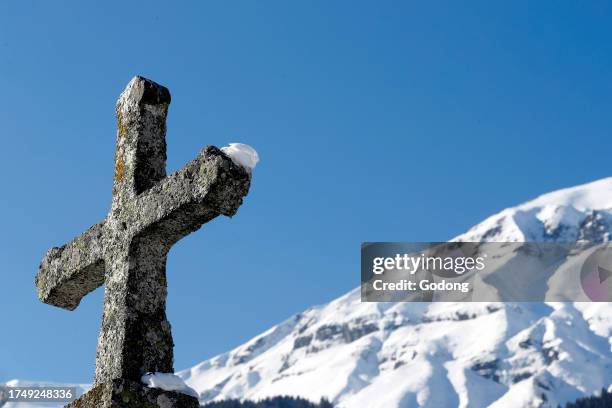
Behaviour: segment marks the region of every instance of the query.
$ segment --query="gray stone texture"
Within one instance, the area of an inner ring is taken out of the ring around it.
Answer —
[[[173,343],[170,325],[166,318],[165,307],[167,291],[166,272],[166,257],[173,244],[219,215],[234,216],[249,190],[251,178],[250,172],[237,165],[216,147],[209,146],[202,150],[198,157],[170,176],[166,176],[166,117],[171,95],[166,88],[141,77],[134,77],[120,96],[116,106],[118,126],[114,170],[114,180],[111,209],[106,218],[63,246],[49,250],[43,260],[36,278],[39,298],[46,303],[70,310],[74,310],[87,293],[105,284],[104,313],[99,336],[96,363],[95,385],[103,385],[118,379],[139,382],[142,375],[148,372],[173,372]]]
[[[66,406],[66,408],[199,408],[199,403],[196,398],[183,394],[177,392],[165,391],[153,388],[149,388],[137,382],[123,379],[116,379],[111,381],[98,384],[86,394]]]

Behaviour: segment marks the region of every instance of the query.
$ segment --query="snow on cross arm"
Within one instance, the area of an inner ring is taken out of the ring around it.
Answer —
[[[229,146],[222,147],[221,150],[232,159],[233,162],[251,171],[253,170],[259,161],[259,156],[256,150],[252,147],[246,144],[238,143],[230,143]]]

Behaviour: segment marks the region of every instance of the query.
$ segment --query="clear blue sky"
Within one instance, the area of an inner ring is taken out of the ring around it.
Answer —
[[[3,173],[0,206],[0,309],[4,318],[0,335],[0,381],[13,378],[89,382],[93,376],[96,342],[102,310],[102,289],[88,296],[74,313],[39,303],[33,281],[39,262],[49,246],[60,245],[104,217],[110,205],[115,137],[114,102],[131,77],[139,73],[169,87],[173,96],[168,123],[168,168],[172,172],[196,156],[201,146],[239,141],[255,146],[261,155],[249,197],[235,219],[219,219],[177,244],[169,255],[169,318],[173,325],[177,371],[227,350],[310,305],[326,302],[359,285],[359,242],[444,240],[460,233],[488,215],[550,190],[612,175],[612,32],[610,4],[604,1],[496,2],[410,2],[298,1],[172,3],[168,2],[0,1],[0,163]]]

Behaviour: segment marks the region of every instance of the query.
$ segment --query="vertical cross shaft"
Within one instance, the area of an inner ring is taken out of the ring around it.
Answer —
[[[171,98],[167,88],[137,76],[128,85],[116,104],[117,124],[117,134],[112,206],[108,218],[107,241],[113,250],[106,253],[107,271],[104,311],[98,343],[96,371],[96,383],[117,377],[137,379],[145,372],[173,372],[173,343],[170,326],[166,318],[165,307],[167,294],[166,275],[166,258],[169,247],[145,230],[136,235],[131,231],[139,221],[134,219],[136,197],[166,177],[166,116]],[[116,354],[119,349],[123,355]]]
[[[118,125],[114,172],[113,196],[111,210],[105,219],[60,248],[52,248],[42,261],[36,280],[40,299],[47,303],[71,310],[77,307],[82,297],[100,285],[106,284],[104,310],[97,348],[95,384],[117,379],[139,381],[143,374],[149,372],[173,372],[173,341],[165,310],[167,292],[166,273],[167,254],[174,243],[219,215],[234,216],[249,190],[251,173],[233,162],[223,152],[212,146],[205,148],[197,158],[166,178],[166,117],[171,95],[166,88],[141,77],[135,77],[121,95],[116,107]]]

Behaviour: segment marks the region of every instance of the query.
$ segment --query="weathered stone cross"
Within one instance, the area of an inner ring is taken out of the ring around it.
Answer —
[[[49,250],[42,262],[35,281],[42,302],[70,310],[75,309],[83,297],[101,285],[106,283],[103,318],[97,348],[95,383],[99,384],[120,378],[140,382],[141,376],[148,372],[173,372],[173,343],[170,325],[166,318],[165,307],[167,291],[166,276],[166,257],[173,244],[219,215],[234,216],[249,190],[251,176],[249,171],[236,164],[216,147],[206,147],[197,158],[166,178],[166,115],[171,98],[168,89],[142,77],[134,77],[120,96],[116,106],[118,124],[112,205],[106,218],[63,246]]]

